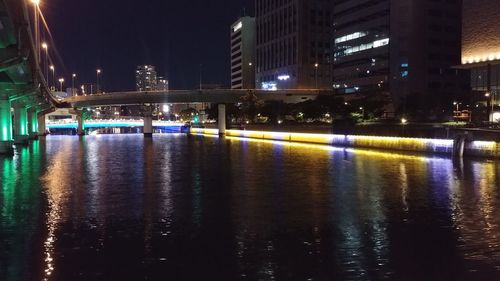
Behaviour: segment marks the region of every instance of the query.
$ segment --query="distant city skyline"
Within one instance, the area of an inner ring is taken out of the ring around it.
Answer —
[[[193,89],[199,87],[200,64],[203,64],[203,84],[231,84],[228,75],[230,70],[228,53],[229,51],[227,27],[243,14],[254,15],[253,0],[239,0],[231,2],[194,0],[189,2],[189,7],[184,3],[173,1],[151,0],[146,3],[129,0],[123,0],[116,6],[114,2],[91,0],[78,2],[57,0],[42,3],[42,7],[65,65],[57,67],[59,74],[64,69],[66,77],[75,71],[79,76],[78,83],[95,82],[95,68],[102,69],[101,82],[104,90],[108,91],[131,90],[135,89],[134,71],[138,65],[145,64],[156,65],[158,73],[167,75],[171,89]]]

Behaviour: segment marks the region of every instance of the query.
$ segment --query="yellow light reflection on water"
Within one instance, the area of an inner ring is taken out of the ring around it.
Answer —
[[[226,137],[237,137],[276,141],[283,141],[329,145],[348,147],[360,147],[380,149],[407,151],[446,153],[448,154],[452,152],[454,141],[449,139],[434,139],[412,138],[391,137],[379,136],[363,136],[345,135],[323,134],[300,133],[284,132],[257,131],[235,130],[226,130]],[[202,129],[193,128],[190,132],[194,134],[213,135],[218,135],[218,129]]]
[[[419,155],[406,154],[394,152],[385,152],[372,150],[353,148],[343,148],[331,146],[314,144],[279,141],[257,139],[236,137],[230,137],[226,136],[226,139],[247,142],[264,143],[283,146],[283,147],[300,148],[313,150],[320,151],[343,151],[351,153],[360,155],[373,156],[394,159],[398,159],[419,160],[424,162],[435,161],[449,161],[449,159],[436,157],[427,157]]]
[[[54,256],[53,258],[54,248],[54,244],[57,239],[56,233],[63,218],[69,193],[71,193],[71,188],[69,179],[73,176],[69,172],[67,168],[68,164],[72,157],[71,145],[66,145],[56,153],[53,159],[51,159],[51,165],[47,170],[46,174],[41,178],[45,186],[45,191],[47,195],[48,207],[46,226],[47,230],[47,237],[44,242],[44,261],[45,265],[44,272],[45,275],[43,280],[50,281],[50,277],[55,269]]]

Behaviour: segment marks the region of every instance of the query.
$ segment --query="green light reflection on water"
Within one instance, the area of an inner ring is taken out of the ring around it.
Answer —
[[[26,260],[29,260],[35,253],[30,245],[37,242],[37,231],[41,216],[41,193],[39,180],[41,175],[41,169],[40,144],[38,141],[33,143],[28,147],[19,148],[14,157],[0,157],[1,190],[0,195],[0,241],[0,252],[8,253],[2,263],[0,273],[0,280],[12,281],[23,280],[35,277],[27,274],[34,274],[32,268],[27,268]]]

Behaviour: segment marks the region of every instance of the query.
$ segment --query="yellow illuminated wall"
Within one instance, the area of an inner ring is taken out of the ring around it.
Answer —
[[[487,61],[500,60],[500,38],[499,34],[500,26],[500,17],[498,13],[498,6],[500,3],[498,0],[463,0],[464,8],[463,14],[462,61],[464,64],[481,62]]]
[[[301,143],[316,144],[340,147],[369,148],[396,151],[407,151],[433,153],[437,153],[451,155],[453,151],[454,141],[450,139],[438,139],[408,138],[381,136],[366,136],[318,134],[283,132],[257,131],[235,130],[227,130],[225,135],[229,138],[242,138],[255,139],[267,141],[275,141]],[[500,143],[484,141],[474,141],[467,144],[466,150],[466,154],[472,156],[495,157],[500,157]],[[191,128],[191,134],[212,135],[218,135],[218,129],[209,129]]]

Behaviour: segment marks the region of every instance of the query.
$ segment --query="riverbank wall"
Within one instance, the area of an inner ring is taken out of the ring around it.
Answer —
[[[464,141],[462,155],[473,157],[500,158],[500,143],[493,141],[474,140],[469,137],[450,139],[412,138],[381,136],[371,136],[332,134],[297,133],[289,132],[251,131],[245,130],[227,130],[225,136],[230,137],[245,138],[275,141],[293,142],[326,145],[339,147],[362,148],[375,149],[391,151],[403,151],[445,155],[452,156],[456,155],[456,151],[460,141]],[[190,128],[190,134],[215,135],[219,135],[218,129]]]

